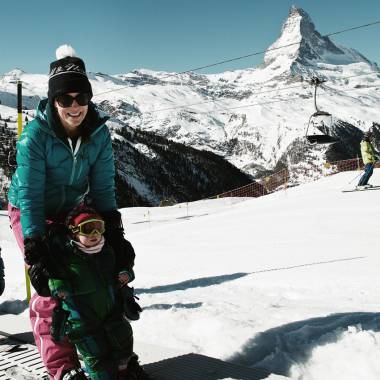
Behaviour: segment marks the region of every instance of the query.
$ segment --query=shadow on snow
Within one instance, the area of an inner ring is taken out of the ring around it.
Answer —
[[[150,288],[143,288],[135,289],[136,294],[146,294],[165,293],[177,291],[181,291],[193,288],[206,287],[214,285],[218,285],[227,282],[232,281],[251,274],[252,273],[239,272],[241,273],[236,273],[227,275],[223,275],[193,279],[188,280],[174,284],[163,285]]]
[[[1,303],[0,304],[0,315],[8,314],[12,314],[16,315],[20,314],[25,310],[28,308],[28,302],[25,300],[8,300]]]
[[[185,303],[165,304],[154,304],[144,307],[143,310],[161,310],[180,309],[192,309],[199,308],[201,307],[203,303],[201,302],[197,302],[195,303],[191,303],[183,304]]]
[[[380,313],[360,312],[354,312],[352,313],[342,313],[295,322],[267,330],[256,335],[245,344],[240,352],[227,359],[230,362],[244,366],[265,368],[271,372],[285,376],[289,375],[290,368],[295,364],[306,363],[311,356],[313,348],[326,344],[339,341],[342,333],[346,331],[349,326],[360,325],[361,330],[370,330],[375,332],[380,331]]]

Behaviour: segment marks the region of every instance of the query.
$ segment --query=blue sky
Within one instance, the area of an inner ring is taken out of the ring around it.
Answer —
[[[0,74],[17,67],[32,73],[47,73],[50,62],[55,59],[55,50],[61,43],[69,43],[75,48],[79,56],[85,60],[88,71],[113,74],[129,72],[134,69],[144,68],[167,71],[182,71],[226,59],[266,49],[279,35],[281,27],[292,4],[307,10],[320,34],[326,34],[343,29],[380,20],[380,0],[190,0],[75,0],[37,0],[33,2],[25,0],[2,0],[0,4],[1,19],[0,26]],[[335,36],[332,40],[347,47],[353,47],[373,61],[380,63],[380,52],[378,48],[380,33],[380,24]],[[216,72],[256,66],[261,63],[263,56],[258,56],[208,69],[202,72]]]

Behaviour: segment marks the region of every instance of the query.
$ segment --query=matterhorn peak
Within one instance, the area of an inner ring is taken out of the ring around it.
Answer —
[[[322,36],[316,29],[314,24],[306,11],[293,5],[290,9],[288,16],[283,24],[280,37],[268,48],[264,58],[265,67],[272,65],[276,66],[281,65],[286,70],[297,67],[304,66],[312,66],[318,63],[331,64],[347,64],[359,62],[369,62],[365,58],[354,50],[337,46],[330,40],[328,36]]]
[[[289,14],[287,19],[284,23],[282,27],[282,33],[299,33],[299,35],[305,38],[315,32],[315,27],[308,13],[301,8],[297,8],[294,4],[289,10]]]
[[[296,7],[298,6],[292,5],[289,11],[289,13],[288,17],[293,16],[299,15],[300,16],[308,17],[310,20],[310,18],[307,12],[300,8]]]

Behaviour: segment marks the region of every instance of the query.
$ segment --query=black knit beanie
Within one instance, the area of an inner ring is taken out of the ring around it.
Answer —
[[[66,93],[88,93],[92,96],[92,88],[87,76],[84,61],[76,56],[74,49],[68,45],[61,45],[56,51],[57,60],[50,64],[50,69],[48,85],[48,98],[50,103],[53,104],[56,96]]]

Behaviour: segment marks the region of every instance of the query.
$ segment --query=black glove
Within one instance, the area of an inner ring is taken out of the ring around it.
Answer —
[[[51,296],[51,294],[48,286],[49,274],[45,266],[42,262],[32,265],[28,270],[28,271],[30,279],[32,285],[36,291],[40,296],[47,297]]]
[[[70,313],[67,311],[63,309],[61,303],[59,303],[53,310],[52,318],[52,322],[50,328],[50,334],[52,338],[55,342],[60,342],[64,339],[66,331],[66,324]]]
[[[132,269],[134,265],[135,253],[133,248],[130,242],[124,238],[124,230],[123,226],[120,212],[116,210],[100,213],[105,222],[105,231],[104,235],[106,240],[114,250],[116,257],[116,264],[118,268]]]
[[[4,263],[2,258],[0,256],[0,297],[3,293],[5,288],[5,283],[4,276],[5,278],[4,269]],[[1,252],[1,248],[0,250]]]
[[[49,249],[46,240],[40,237],[27,237],[24,241],[24,259],[27,264],[31,266],[47,259],[49,253]]]
[[[134,288],[126,285],[121,288],[120,291],[122,306],[123,311],[125,316],[130,320],[137,320],[140,318],[140,314],[142,310],[140,306],[136,301],[135,299],[139,299],[138,297],[134,295]]]
[[[48,266],[49,256],[49,248],[46,242],[46,240],[40,237],[27,237],[24,241],[24,253],[25,261],[30,267],[28,271],[31,283],[34,288],[39,295],[46,297],[50,296],[50,291],[48,286],[49,274]]]

